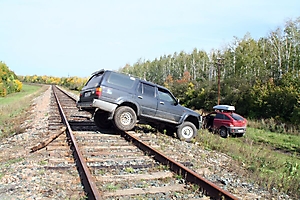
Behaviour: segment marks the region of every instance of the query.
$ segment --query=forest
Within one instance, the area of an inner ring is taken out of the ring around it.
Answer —
[[[195,48],[190,54],[182,51],[178,53],[176,52],[172,55],[164,55],[152,61],[146,60],[140,60],[131,66],[126,64],[120,71],[138,76],[155,83],[163,85],[171,90],[183,105],[195,109],[211,110],[214,105],[221,104],[225,104],[234,105],[238,113],[252,119],[270,119],[276,122],[275,129],[282,129],[276,131],[284,131],[288,124],[298,125],[300,121],[300,57],[300,17],[299,19],[286,21],[284,28],[278,28],[274,31],[270,32],[267,37],[254,40],[248,32],[242,39],[234,38],[233,42],[223,49],[219,50],[213,50],[209,53],[199,50]]]
[[[234,37],[233,41],[225,47],[221,49],[212,49],[209,53],[195,48],[189,53],[182,51],[167,55],[163,55],[151,61],[139,59],[133,65],[127,64],[122,67],[118,71],[136,76],[164,86],[171,90],[175,96],[179,99],[181,104],[192,109],[210,111],[214,105],[221,104],[227,104],[236,106],[236,112],[250,119],[257,119],[255,120],[267,119],[274,122],[273,131],[281,132],[285,132],[291,125],[299,130],[300,116],[300,17],[294,20],[289,20],[281,27],[279,27],[269,33],[266,37],[262,37],[256,40],[251,37],[250,33],[246,33],[243,38]],[[74,90],[80,90],[89,77],[82,78],[78,77],[53,77],[32,75],[34,76],[19,76],[19,80],[25,82],[51,84],[56,84],[64,86]],[[5,92],[12,91],[12,83],[16,84],[15,76],[4,74],[5,78],[3,78],[3,72],[0,72],[4,84],[0,82],[0,92],[5,90],[1,89],[1,84],[7,88]],[[19,87],[14,87],[16,92]]]
[[[4,62],[0,61],[0,97],[4,97],[8,94],[16,92],[20,92],[22,88],[22,84],[15,73],[9,69],[9,68]]]

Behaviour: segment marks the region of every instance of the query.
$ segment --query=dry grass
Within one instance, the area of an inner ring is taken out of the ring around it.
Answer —
[[[0,119],[0,139],[3,138],[8,137],[12,135],[19,134],[25,131],[26,127],[22,126],[23,122],[25,121],[28,115],[27,112],[31,109],[32,103],[31,103],[34,98],[38,96],[48,88],[48,86],[40,86],[24,85],[22,91],[19,93],[12,94],[0,99],[1,104],[0,109],[0,114],[1,112]]]
[[[251,127],[264,130],[280,133],[284,133],[294,135],[300,136],[300,126],[281,122],[276,120],[272,118],[268,119],[252,120],[248,120],[248,126]]]
[[[196,140],[204,148],[222,152],[230,156],[242,166],[246,169],[247,173],[243,173],[246,177],[264,187],[271,192],[275,189],[296,197],[300,197],[300,188],[299,184],[300,180],[300,159],[297,153],[293,154],[289,151],[288,155],[285,151],[278,151],[269,144],[261,142],[259,143],[253,140],[250,136],[255,129],[250,129],[245,136],[240,138],[230,138],[224,139],[217,135],[210,133],[206,130],[202,130]]]

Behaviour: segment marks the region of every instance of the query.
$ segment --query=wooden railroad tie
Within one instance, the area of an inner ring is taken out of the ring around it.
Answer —
[[[63,127],[59,130],[55,133],[56,134],[51,135],[51,137],[44,141],[39,143],[33,147],[31,148],[31,152],[29,153],[32,153],[45,147],[58,137],[63,133],[65,132],[66,128],[67,127]]]

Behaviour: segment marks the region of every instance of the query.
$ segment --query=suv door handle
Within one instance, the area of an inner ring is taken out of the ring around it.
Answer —
[[[139,99],[143,99],[143,97],[142,96],[138,96]]]
[[[164,105],[164,102],[162,101],[160,101],[160,104]]]

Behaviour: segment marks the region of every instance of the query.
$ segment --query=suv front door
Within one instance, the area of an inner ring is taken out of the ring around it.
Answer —
[[[177,101],[169,91],[162,88],[158,87],[158,104],[156,113],[156,117],[160,118],[167,121],[178,122],[179,122],[184,113],[182,108],[178,103]]]

